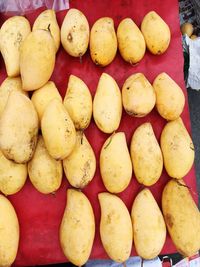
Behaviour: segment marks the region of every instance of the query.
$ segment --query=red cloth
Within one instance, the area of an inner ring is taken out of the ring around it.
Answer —
[[[89,51],[83,56],[82,65],[77,58],[72,58],[61,47],[57,55],[56,65],[51,80],[53,80],[61,93],[64,97],[70,73],[83,79],[90,89],[93,96],[95,92],[99,77],[103,71],[114,77],[121,88],[126,78],[130,75],[137,72],[143,72],[150,82],[161,72],[165,71],[180,85],[184,92],[186,98],[186,102],[182,117],[187,128],[190,133],[190,122],[187,97],[183,75],[183,59],[178,11],[178,1],[164,0],[139,0],[119,0],[115,1],[105,0],[89,0],[85,1],[77,0],[72,0],[69,7],[74,7],[80,9],[85,14],[89,21],[90,27],[99,17],[108,16],[114,18],[115,28],[124,17],[131,17],[139,26],[146,12],[154,10],[167,22],[171,30],[172,38],[169,48],[166,53],[160,56],[155,56],[147,52],[141,62],[136,66],[132,66],[125,62],[118,53],[114,61],[108,66],[104,68],[98,67],[94,65],[90,58]],[[20,242],[18,254],[15,263],[16,266],[23,266],[64,262],[66,261],[59,244],[59,228],[66,202],[66,189],[70,186],[64,177],[61,188],[54,194],[44,195],[36,191],[29,180],[21,191],[14,195],[9,197],[15,208],[20,222]],[[87,195],[93,206],[96,219],[96,233],[95,240],[90,258],[102,259],[107,257],[100,240],[99,231],[100,209],[97,197],[98,192],[106,191],[100,176],[98,161],[101,147],[108,135],[104,134],[98,130],[93,121],[86,131],[86,135],[95,151],[97,162],[97,169],[94,180],[82,191]],[[155,109],[149,115],[143,118],[138,118],[130,117],[124,112],[118,131],[124,131],[129,145],[132,134],[138,125],[148,121],[152,123],[155,133],[159,140],[161,131],[166,121],[160,117]],[[136,180],[134,176],[129,186],[123,193],[119,194],[130,210],[134,199],[136,195],[143,187]],[[150,188],[160,206],[161,198],[161,194],[164,186],[169,179],[164,169],[162,175],[157,183]],[[194,168],[193,168],[185,178],[186,183],[196,192],[196,184]],[[168,236],[161,254],[172,253],[177,251]],[[3,60],[1,58],[0,63],[0,83],[6,76]],[[26,16],[32,24],[42,9]],[[57,18],[60,26],[67,11],[57,12]],[[5,20],[5,16],[1,15],[0,19],[1,23]],[[193,196],[196,202],[198,197],[194,192]],[[131,255],[136,255],[134,248]]]

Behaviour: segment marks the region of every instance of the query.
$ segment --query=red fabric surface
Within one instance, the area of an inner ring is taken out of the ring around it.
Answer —
[[[126,78],[130,75],[137,72],[143,72],[150,82],[161,72],[165,71],[180,85],[184,92],[186,99],[186,104],[182,116],[184,122],[190,133],[190,122],[187,97],[183,75],[183,60],[181,40],[181,36],[179,28],[178,1],[164,0],[119,0],[115,1],[105,0],[86,1],[74,0],[69,5],[83,11],[89,21],[90,27],[99,17],[108,16],[114,18],[115,28],[124,17],[131,17],[139,26],[146,12],[154,10],[167,22],[171,30],[172,38],[169,48],[166,53],[160,56],[154,56],[147,52],[141,62],[136,66],[132,66],[126,63],[118,53],[114,61],[108,66],[104,68],[97,67],[92,62],[88,50],[80,64],[79,59],[70,57],[61,46],[57,54],[56,65],[51,80],[54,81],[63,97],[64,97],[68,81],[69,75],[73,74],[83,79],[90,89],[93,96],[95,92],[99,78],[102,72],[106,72],[116,79],[121,88]],[[66,189],[70,186],[64,177],[62,185],[55,195],[44,195],[36,191],[28,179],[22,191],[14,195],[9,197],[15,208],[20,222],[20,242],[18,254],[14,266],[23,266],[64,262],[66,261],[59,244],[59,228],[66,202]],[[99,231],[100,209],[97,197],[98,192],[106,191],[100,176],[98,161],[101,147],[108,135],[102,133],[96,128],[93,119],[89,127],[85,132],[95,152],[97,161],[97,168],[95,176],[93,180],[83,191],[88,197],[92,204],[96,220],[96,233],[95,240],[90,258],[95,258],[102,259],[107,257],[100,240]],[[136,127],[148,121],[152,123],[155,133],[159,140],[161,131],[166,121],[160,117],[155,109],[149,115],[143,118],[138,118],[130,117],[124,112],[118,131],[124,131],[129,145],[131,137]],[[136,180],[134,176],[128,188],[120,195],[130,211],[134,199],[136,195],[143,187]],[[157,183],[150,188],[160,206],[161,198],[161,194],[164,186],[169,179],[164,169],[162,175]],[[192,189],[193,197],[197,202],[195,173],[193,167],[189,174],[184,178],[186,182]],[[177,251],[168,236],[161,254],[172,253]],[[6,76],[4,64],[2,58],[0,60],[0,83],[4,80]],[[42,9],[26,15],[32,24]],[[67,11],[57,12],[57,18],[60,26]],[[0,21],[3,22],[7,17],[1,14]],[[134,248],[131,255],[136,255]]]

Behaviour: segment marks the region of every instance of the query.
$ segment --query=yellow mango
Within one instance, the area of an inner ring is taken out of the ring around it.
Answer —
[[[133,134],[131,142],[130,150],[133,166],[134,173],[138,182],[147,186],[151,186],[157,182],[161,175],[163,167],[163,160],[162,153],[160,147],[156,138],[152,127],[150,123],[144,123],[137,128]]]
[[[21,79],[20,77],[16,77],[12,78],[11,77],[7,77],[2,83],[0,87],[0,115],[2,114],[4,110],[7,103],[7,102],[10,92],[15,91],[19,91],[25,95],[28,96],[28,93],[24,91],[23,92]]]
[[[130,182],[132,175],[132,164],[127,145],[126,140],[125,134],[121,131],[110,136],[105,142],[102,147],[100,155],[100,170],[103,182],[107,190],[112,193],[117,193],[121,192],[126,189]]]
[[[61,41],[64,48],[68,54],[74,57],[80,57],[84,55],[87,50],[89,42],[89,25],[87,19],[83,13],[79,10],[74,8],[71,8],[67,13],[63,21],[61,28]]]
[[[56,160],[50,156],[45,146],[44,141],[42,136],[39,136],[35,152],[32,158],[28,163],[28,171],[30,180],[35,188],[40,192],[44,194],[48,194],[54,192],[60,187],[62,179],[62,162],[57,160]]]
[[[59,160],[66,158],[72,151],[75,145],[76,139],[76,133],[74,125],[67,111],[62,103],[55,97],[47,106],[43,114],[41,122],[41,127],[42,133],[46,147],[49,153],[54,159]]]
[[[77,130],[81,130],[87,128],[89,125],[91,120],[92,114],[92,99],[91,94],[87,86],[81,79],[74,75],[70,75],[68,85],[65,96],[64,101],[64,105],[66,108]]]
[[[6,106],[1,116],[0,123],[0,148],[2,152],[7,158],[16,162],[17,163],[25,163],[31,159],[33,155],[36,145],[37,141],[38,127],[38,118],[37,113],[30,99],[26,96],[20,92],[16,91],[12,91],[9,96]]]
[[[100,231],[100,235],[103,246],[106,252],[111,259],[117,262],[121,263],[126,261],[130,256],[132,246],[133,238],[132,224],[130,215],[125,205],[121,199],[115,195],[106,192],[98,194],[101,210]]]
[[[142,117],[147,115],[154,108],[156,100],[156,97],[154,89],[150,83],[142,73],[135,73],[128,77],[125,82],[122,88],[122,99],[124,108],[127,113],[132,116],[138,117]]]
[[[41,121],[44,111],[49,103],[49,102],[55,98],[62,102],[62,98],[59,92],[54,83],[55,82],[49,81],[46,84],[37,90],[34,91],[32,95],[31,100],[33,103],[38,114],[39,120]]]
[[[82,192],[72,189],[67,189],[67,202],[65,210],[63,216],[60,228],[60,242],[63,252],[70,262],[78,266],[81,266],[85,264],[89,258],[91,252],[95,234],[95,220],[93,210],[91,205],[88,199]]]
[[[158,75],[155,79],[153,83],[153,86],[155,90],[156,96],[156,107],[160,115],[167,120],[174,120],[178,118],[181,114],[183,110],[185,103],[185,98],[182,90],[178,85],[170,76],[163,72]]]
[[[135,64],[139,62],[144,56],[146,48],[146,44],[143,36],[140,30],[131,18],[124,18],[120,23],[117,30],[117,37],[119,48],[120,53],[123,59],[131,64]]]
[[[56,51],[58,51],[60,44],[60,30],[59,26],[57,22],[55,11],[53,10],[48,9],[40,13],[39,15],[34,22],[32,30],[34,31],[39,29],[44,30],[50,29],[49,30],[53,38],[55,43]]]
[[[46,84],[50,78],[53,72],[55,63],[55,58],[56,52],[54,39],[48,29],[46,30],[36,30],[30,33],[26,38],[22,44],[20,50],[20,71],[22,80],[23,90],[28,91],[36,90]]]
[[[153,54],[158,55],[162,54],[166,51],[169,46],[171,37],[170,29],[166,22],[154,11],[150,11],[150,12],[146,14],[142,21],[141,26],[141,30],[145,39],[148,50]]]
[[[0,195],[0,237],[1,235],[0,242],[0,267],[8,267],[12,265],[16,257],[18,249],[19,243],[19,234],[20,236],[19,224],[17,216],[15,211],[14,208],[11,203],[7,198],[2,195]]]
[[[95,64],[103,67],[106,66],[112,62],[117,52],[117,39],[114,27],[114,22],[112,18],[106,17],[104,17],[97,20],[92,27],[90,37],[90,54],[92,59]]]
[[[0,190],[3,194],[7,195],[11,195],[16,193],[21,190],[21,189],[24,185],[26,181],[27,175],[27,164],[19,164],[7,159],[0,150]]]
[[[83,132],[77,131],[76,134],[76,142],[75,146],[73,150],[69,156],[63,160],[63,165],[66,177],[70,184],[74,187],[78,188],[82,188],[86,186],[93,178],[95,173],[96,167],[96,160],[94,152],[86,137]]]
[[[20,72],[20,61],[19,63],[20,51],[21,47],[24,40],[31,31],[31,28],[29,22],[25,17],[21,16],[13,16],[5,21],[1,27],[0,32],[0,50],[4,60],[6,68],[7,74],[10,77],[14,77],[19,76]]]
[[[192,256],[199,251],[200,247],[200,214],[198,208],[195,203],[188,189],[183,180],[177,181],[173,179],[168,182],[165,187],[162,196],[162,208],[167,228],[172,240],[176,247],[179,253],[180,253],[184,256]]]
[[[100,130],[106,133],[111,133],[116,130],[119,126],[121,120],[122,112],[122,106],[121,93],[119,88],[115,80],[109,75],[105,73],[103,73],[100,78],[98,84],[96,92],[94,97],[93,104],[93,116],[96,124]]]
[[[179,179],[184,177],[190,170],[193,164],[195,154],[194,150],[194,146],[191,138],[185,127],[181,118],[176,119],[176,120],[168,122],[165,126],[162,132],[160,141],[161,143],[161,149],[163,154],[164,164],[166,170],[169,176]]]
[[[152,259],[158,256],[162,249],[165,242],[166,236],[166,228],[164,219],[160,209],[150,190],[148,189],[143,189],[136,197],[133,203],[131,214],[133,226],[133,234],[134,244],[138,255],[144,259]]]

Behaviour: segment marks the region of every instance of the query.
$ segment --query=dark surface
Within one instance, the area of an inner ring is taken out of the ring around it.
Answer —
[[[200,192],[200,91],[196,91],[191,89],[188,89],[188,97],[190,110],[190,114],[192,130],[192,136],[195,148],[195,165],[196,175],[198,187],[198,196]],[[200,195],[199,197],[199,208],[200,206]]]

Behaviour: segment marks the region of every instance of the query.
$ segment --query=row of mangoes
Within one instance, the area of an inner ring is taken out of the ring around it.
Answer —
[[[104,17],[97,20],[93,25],[89,36],[89,25],[87,20],[83,13],[75,9],[71,9],[65,17],[61,29],[61,41],[64,48],[71,56],[78,57],[82,56],[87,50],[89,44],[90,48],[90,54],[93,61],[96,65],[102,66],[106,66],[112,62],[117,52],[117,47],[118,47],[121,55],[124,60],[132,64],[138,63],[143,57],[147,46],[150,52],[156,55],[164,53],[168,48],[170,41],[170,31],[169,27],[161,17],[154,11],[147,13],[143,19],[141,25],[141,31],[131,18],[125,18],[119,23],[116,35],[115,31],[113,19],[109,17]]]
[[[129,18],[124,19],[119,25],[116,36],[113,19],[107,17],[101,18],[96,21],[93,26],[90,34],[88,21],[82,12],[76,9],[70,9],[65,16],[61,29],[61,35],[54,10],[47,10],[41,13],[36,19],[31,32],[31,28],[29,22],[25,17],[19,16],[15,16],[10,18],[5,21],[0,30],[0,50],[4,59],[8,77],[17,77],[21,73],[23,88],[25,90],[35,90],[43,86],[50,78],[54,69],[55,64],[56,54],[60,45],[60,38],[64,48],[71,56],[80,57],[86,52],[90,38],[90,46],[91,58],[97,65],[104,66],[109,65],[116,55],[118,45],[121,54],[124,59],[132,64],[134,64],[141,60],[144,55],[146,48],[146,43],[149,50],[154,54],[161,54],[165,52],[169,45],[170,41],[170,31],[168,26],[156,12],[152,11],[147,14],[143,19],[141,27],[142,33],[135,23]]]
[[[124,262],[130,257],[133,242],[138,255],[145,259],[153,259],[160,253],[164,245],[166,237],[166,226],[171,237],[178,251],[184,256],[193,256],[200,248],[200,213],[186,185],[182,180],[178,181],[174,179],[168,182],[165,187],[162,194],[162,212],[149,189],[144,189],[138,193],[132,205],[131,216],[123,201],[116,195],[106,192],[99,193],[98,197],[101,209],[100,230],[100,235],[103,247],[110,258],[117,262]],[[68,189],[66,206],[60,226],[59,236],[61,247],[65,256],[74,264],[78,266],[84,265],[87,261],[91,252],[95,236],[95,218],[93,209],[88,198],[80,191],[73,189]],[[12,204],[2,195],[0,195],[0,227],[1,231],[0,248],[0,267],[9,266],[14,262],[17,253],[20,236],[20,231],[18,219]]]
[[[194,160],[194,147],[191,139],[180,118],[167,123],[162,132],[161,137],[161,150],[150,123],[145,123],[139,126],[133,134],[130,147],[130,155],[125,136],[123,132],[114,133],[106,140],[101,149],[99,166],[102,179],[107,190],[112,193],[119,193],[125,190],[131,181],[133,171],[138,182],[146,186],[150,186],[156,183],[160,177],[163,169],[163,158],[165,168],[168,174],[173,178],[180,179],[186,175],[192,167]],[[43,137],[39,135],[36,147],[33,155],[28,164],[18,164],[6,158],[2,152],[0,152],[0,191],[6,195],[10,195],[16,193],[23,187],[27,177],[27,172],[32,183],[37,190],[45,195],[54,192],[60,187],[63,175],[62,163],[67,180],[74,188],[84,188],[93,179],[96,168],[96,158],[93,149],[82,131],[76,131],[76,143],[71,153],[63,161],[57,160],[50,155],[44,141]]]
[[[65,96],[63,101],[54,83],[50,81],[44,86],[34,91],[30,101],[27,92],[23,91],[20,77],[5,79],[0,88],[0,156],[1,175],[0,182],[0,190],[7,195],[16,193],[23,187],[27,176],[27,161],[29,176],[34,186],[42,193],[49,193],[57,190],[61,184],[62,174],[62,165],[61,160],[63,160],[65,174],[71,185],[78,188],[86,186],[93,178],[96,167],[96,159],[92,148],[82,131],[89,126],[93,112],[94,119],[99,129],[106,133],[112,133],[119,127],[122,113],[122,101],[124,104],[125,110],[135,116],[145,116],[154,107],[155,103],[160,114],[167,119],[174,119],[174,121],[168,122],[163,130],[161,137],[161,150],[150,123],[141,124],[133,135],[130,151],[135,175],[139,182],[149,186],[157,182],[162,172],[163,166],[163,157],[165,167],[169,175],[174,178],[182,178],[189,172],[194,160],[194,147],[191,139],[182,121],[179,117],[183,109],[185,100],[181,88],[165,73],[158,75],[154,82],[153,88],[143,74],[133,74],[125,82],[122,89],[122,100],[120,90],[116,82],[110,75],[103,73],[99,80],[93,103],[89,89],[81,79],[73,75],[70,76]],[[132,166],[124,133],[114,133],[108,138],[103,146],[100,161],[101,173],[106,188],[111,192],[122,192],[128,185],[132,175]],[[37,139],[39,127],[43,134]]]

